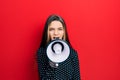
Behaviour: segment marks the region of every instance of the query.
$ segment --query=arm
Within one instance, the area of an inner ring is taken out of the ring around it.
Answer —
[[[80,74],[79,61],[77,53],[75,50],[71,50],[72,55],[73,54],[72,58],[72,62],[74,70],[73,75],[73,80],[82,80],[80,78]]]
[[[51,67],[50,67],[48,58],[47,57],[44,49],[40,48],[42,49],[38,50],[37,57],[38,65],[38,69],[40,77],[40,80],[52,79],[54,76],[54,71],[55,69]]]

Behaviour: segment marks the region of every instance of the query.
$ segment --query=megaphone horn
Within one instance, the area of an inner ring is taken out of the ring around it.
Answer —
[[[51,62],[52,61],[54,63],[56,63],[54,64],[58,66],[58,63],[60,63],[64,61],[69,57],[70,51],[69,44],[68,46],[67,42],[59,39],[57,39],[52,41],[48,44],[46,52],[47,54],[47,56]]]

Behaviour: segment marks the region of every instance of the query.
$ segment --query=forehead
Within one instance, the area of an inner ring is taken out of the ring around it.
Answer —
[[[59,21],[53,21],[49,24],[49,28],[52,28],[63,27],[62,23]]]

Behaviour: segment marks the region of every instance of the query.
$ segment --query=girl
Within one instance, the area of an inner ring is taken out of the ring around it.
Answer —
[[[40,47],[37,54],[38,67],[40,78],[40,80],[80,80],[79,62],[77,52],[71,47],[68,36],[65,22],[62,17],[61,17],[57,15],[50,15],[47,20],[45,24],[44,30],[41,43]],[[67,42],[70,46],[70,53],[69,57],[64,61],[65,62],[59,63],[59,66],[56,68],[50,66],[49,60],[46,54],[46,45],[51,41],[57,38],[62,39],[62,40],[67,41]]]

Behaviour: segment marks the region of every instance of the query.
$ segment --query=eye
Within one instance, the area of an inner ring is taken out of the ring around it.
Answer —
[[[58,28],[58,30],[63,30],[63,28]]]
[[[53,31],[54,29],[55,28],[50,28],[49,31]]]

